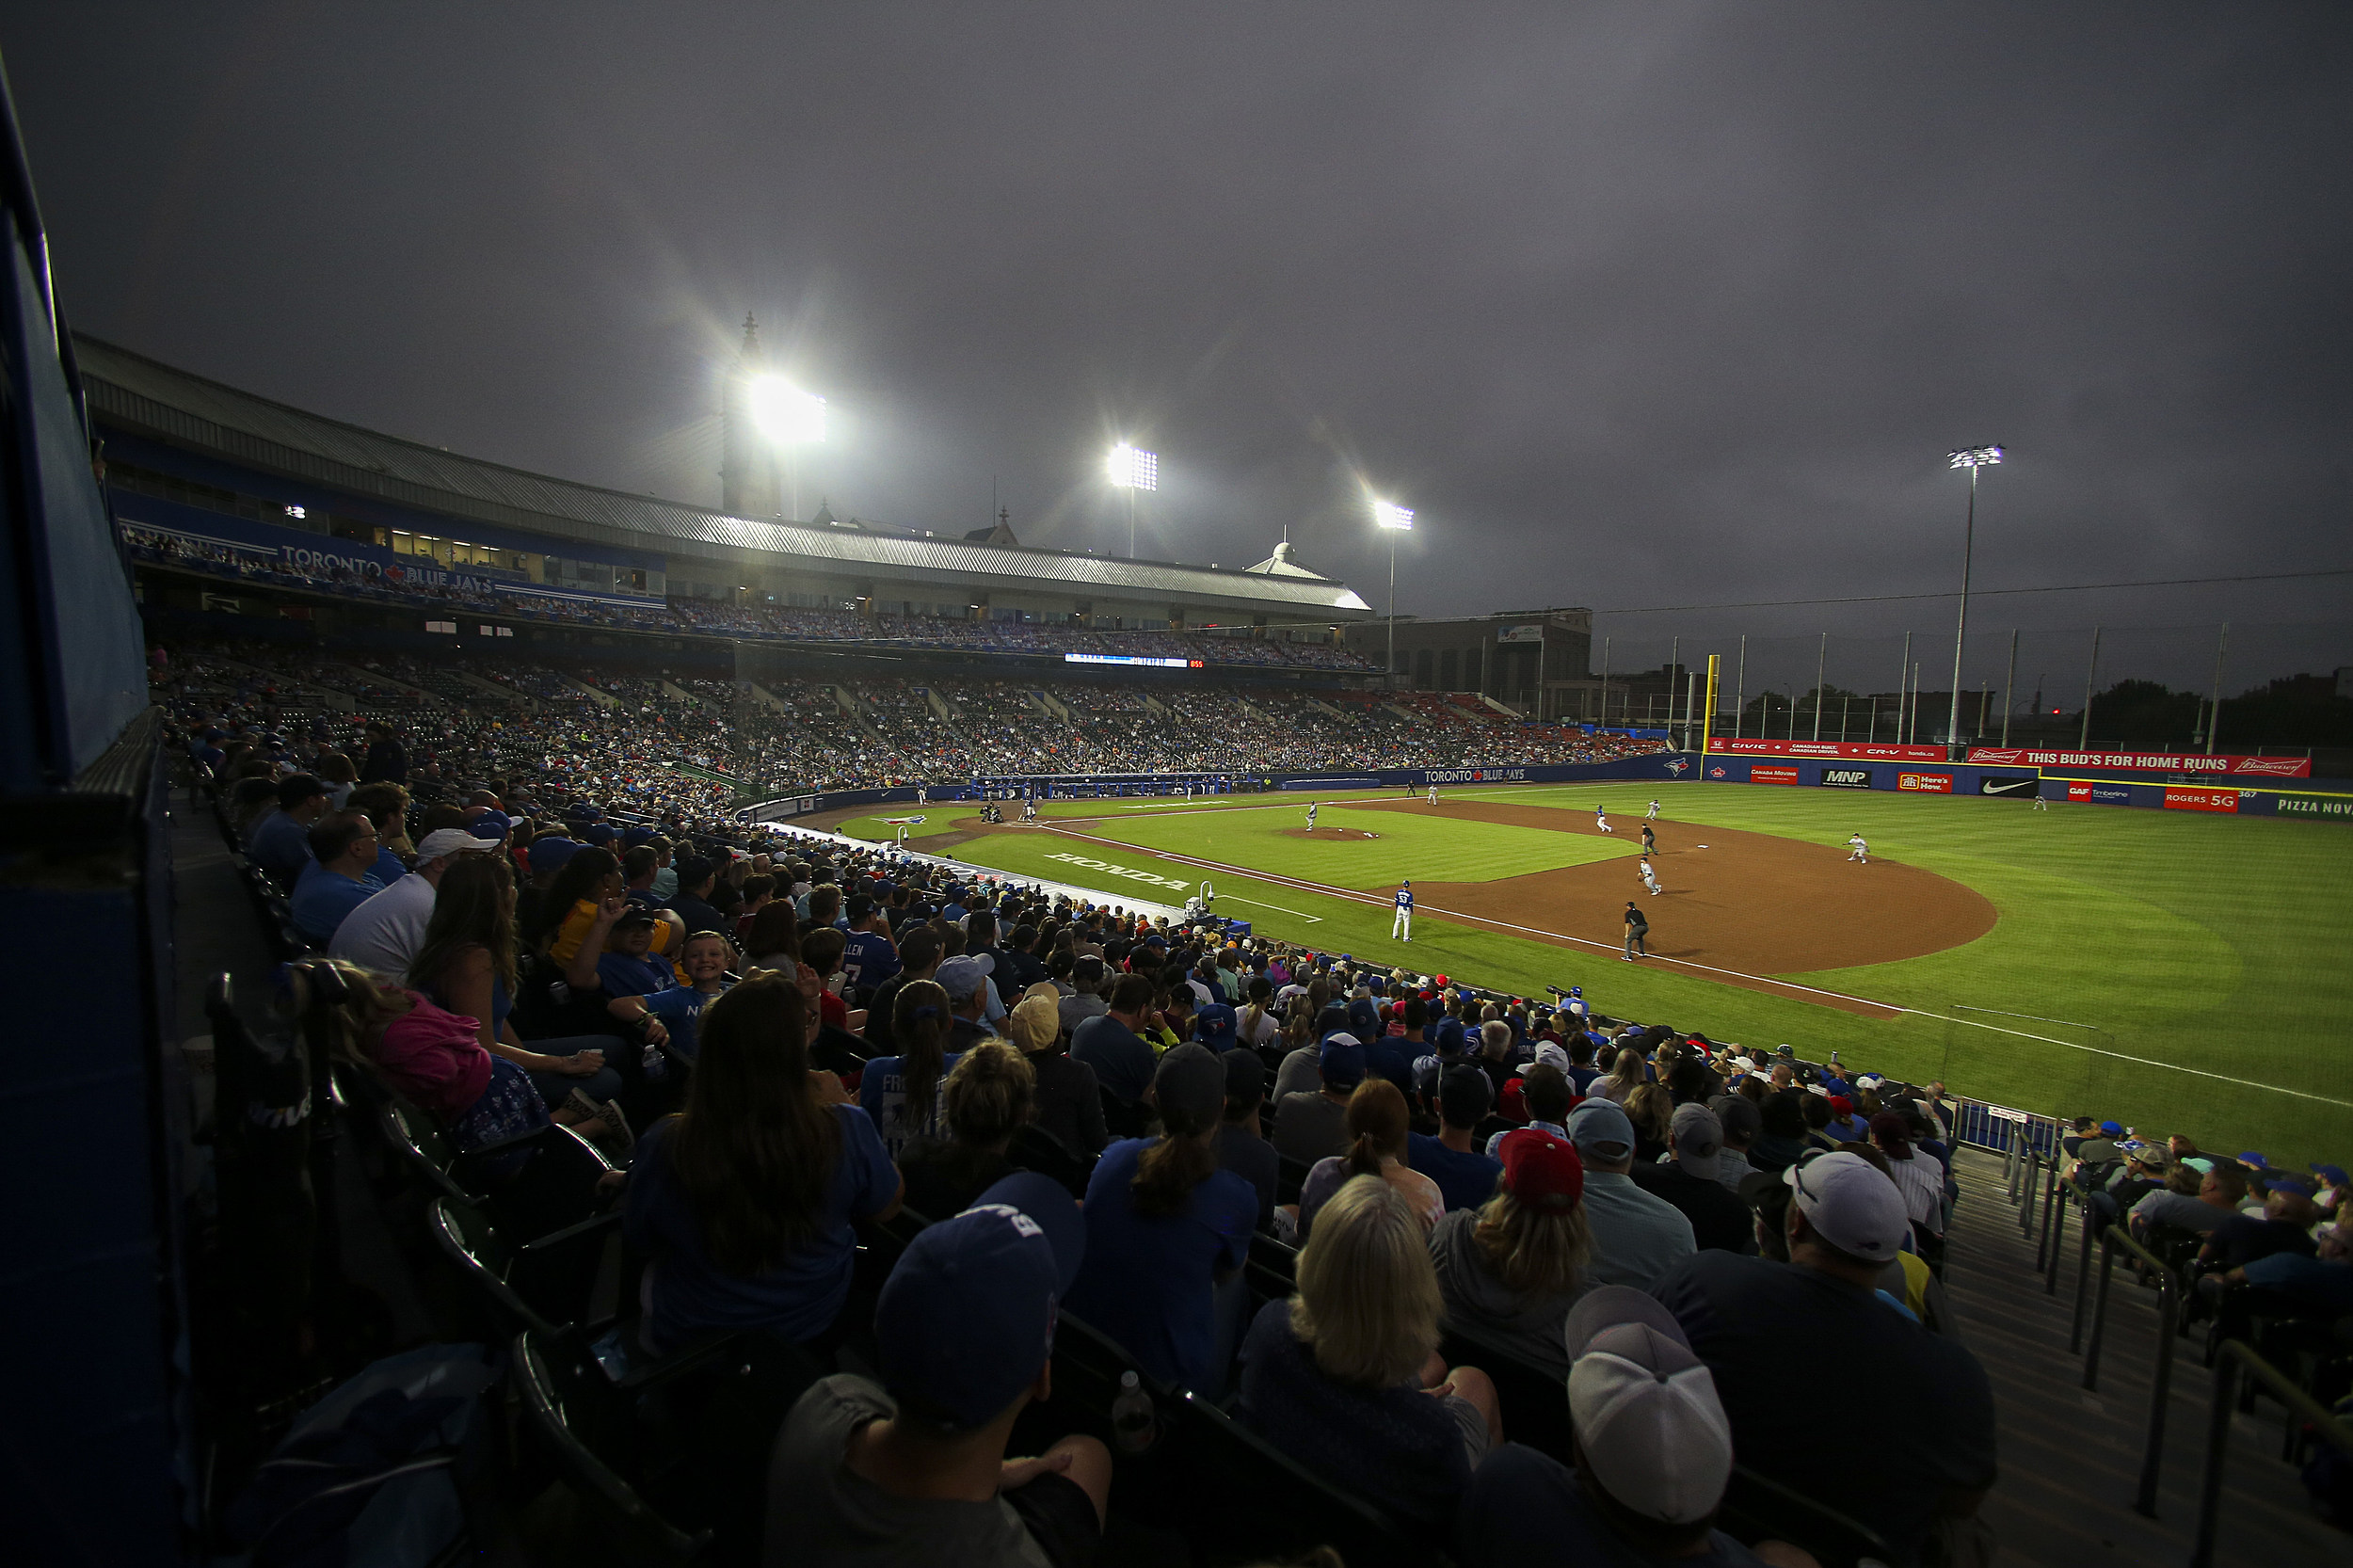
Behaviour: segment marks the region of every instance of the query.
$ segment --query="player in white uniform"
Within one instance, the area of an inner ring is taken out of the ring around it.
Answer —
[[[1309,832],[1314,831],[1319,803],[1311,801],[1306,813],[1306,827]]]
[[[1428,804],[1432,806],[1438,804],[1438,794],[1435,784],[1432,782],[1428,788]]]
[[[1394,896],[1394,910],[1391,938],[1410,942],[1413,909],[1413,896],[1408,880],[1401,883]]]
[[[2039,783],[2033,799],[2031,808],[2035,810],[2045,811],[2049,810],[2049,800],[2041,793]]]
[[[1867,864],[1867,843],[1858,831],[1847,840],[1850,847],[1849,860]]]
[[[1652,895],[1657,896],[1662,891],[1656,878],[1654,870],[1648,857],[1644,856],[1638,862],[1641,878]]]
[[[1606,818],[1603,807],[1596,805],[1596,826],[1599,832],[1606,835],[1613,832]]]
[[[919,786],[917,805],[921,806],[928,806],[928,786]]]
[[[1645,820],[1655,820],[1658,817],[1660,810],[1660,803],[1657,799],[1654,798],[1649,801]]]

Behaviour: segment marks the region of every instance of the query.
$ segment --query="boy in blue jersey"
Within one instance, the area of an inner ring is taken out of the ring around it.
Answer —
[[[854,1005],[863,1005],[875,990],[902,969],[897,949],[889,935],[887,917],[868,894],[852,894],[846,905],[849,931],[842,959],[845,989],[856,998]]]
[[[1401,883],[1394,897],[1394,912],[1391,937],[1410,942],[1414,901],[1409,880]]]

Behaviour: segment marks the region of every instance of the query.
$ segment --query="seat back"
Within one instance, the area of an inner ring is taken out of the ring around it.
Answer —
[[[603,1384],[592,1359],[528,1331],[517,1336],[513,1358],[515,1381],[526,1425],[561,1478],[591,1515],[598,1539],[616,1560],[635,1567],[665,1568],[696,1560],[712,1542],[710,1530],[688,1532],[654,1512],[624,1476],[636,1463],[627,1400]]]
[[[1083,1199],[1096,1160],[1077,1154],[1054,1135],[1033,1122],[1023,1126],[1014,1136],[1007,1157],[1016,1167],[1046,1176],[1064,1186],[1075,1197]]]
[[[1165,1460],[1188,1477],[1182,1491],[1191,1497],[1218,1499],[1215,1507],[1196,1510],[1187,1525],[1198,1552],[1215,1561],[1230,1555],[1241,1560],[1289,1559],[1323,1544],[1335,1548],[1351,1568],[1379,1568],[1433,1562],[1435,1555],[1374,1503],[1331,1483],[1203,1398],[1187,1392],[1175,1406],[1176,1417],[1165,1442]]]
[[[1547,1453],[1566,1464],[1573,1461],[1573,1427],[1567,1400],[1565,1373],[1553,1371],[1487,1329],[1449,1320],[1439,1352],[1449,1366],[1472,1366],[1486,1373],[1497,1388],[1500,1407],[1508,1414],[1511,1439]]]
[[[1868,1527],[1781,1482],[1736,1463],[1722,1503],[1718,1527],[1744,1542],[1779,1538],[1804,1548],[1825,1568],[1854,1568],[1865,1559],[1884,1562],[1895,1560],[1888,1544]]]
[[[444,1197],[437,1197],[428,1208],[427,1227],[435,1242],[488,1302],[505,1331],[553,1335],[559,1326],[540,1315],[508,1282],[513,1256],[487,1217],[472,1206]]]
[[[424,1112],[399,1097],[387,1096],[380,1108],[376,1121],[388,1147],[432,1192],[469,1204],[480,1203],[480,1196],[465,1188],[450,1172],[451,1154],[440,1131]]]

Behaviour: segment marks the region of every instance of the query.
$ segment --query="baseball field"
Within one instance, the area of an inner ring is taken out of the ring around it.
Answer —
[[[1578,984],[1600,1011],[1768,1048],[1787,1041],[1817,1060],[1835,1048],[1846,1062],[2038,1112],[2114,1115],[2144,1132],[2187,1132],[2204,1146],[2302,1162],[2353,1157],[2353,840],[2340,824],[2060,804],[2038,812],[2020,801],[1695,783],[1442,788],[1439,800],[1362,792],[1322,799],[1310,834],[1305,794],[1050,802],[1039,825],[984,825],[967,805],[928,808],[914,845],[980,865],[1175,904],[1210,881],[1218,912],[1314,948],[1542,997],[1545,986]],[[1650,921],[1650,958],[1622,959],[1623,911],[1634,900]],[[1408,877],[1417,899],[1411,944],[1391,939],[1391,894]],[[1639,878],[1641,821],[1658,799],[1654,895]],[[897,831],[870,816],[830,824],[851,836],[884,840]],[[1848,858],[1854,833],[1868,840],[1867,864]]]

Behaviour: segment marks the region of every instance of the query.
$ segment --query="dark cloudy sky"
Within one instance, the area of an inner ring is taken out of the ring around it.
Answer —
[[[1418,509],[1423,525],[1401,557],[1400,609],[1433,615],[1555,603],[1622,607],[1945,590],[1956,577],[1963,483],[1942,466],[1948,447],[1999,439],[2013,454],[1982,492],[1977,583],[1986,588],[2353,565],[2353,9],[2337,5],[130,5],[8,2],[0,29],[71,314],[86,329],[209,376],[363,424],[559,475],[716,504],[716,380],[747,310],[837,412],[838,435],[803,481],[841,511],[929,528],[979,526],[996,484],[1024,541],[1074,547],[1124,541],[1100,459],[1116,434],[1163,454],[1145,552],[1241,565],[1289,529],[1303,558],[1382,599],[1386,563],[1362,505],[1366,485]],[[2353,663],[2353,577],[2303,584],[1985,600],[1977,625],[2042,629],[2041,660],[2082,674],[2079,629],[2100,620],[2154,673],[2200,682],[2215,621],[2232,617],[2242,675]],[[1852,681],[1890,684],[1902,630],[1951,646],[1948,602],[1604,617],[1633,658],[1753,632],[1761,676],[1811,668],[1814,632],[1837,629]],[[2001,673],[1990,634],[1967,679]]]

